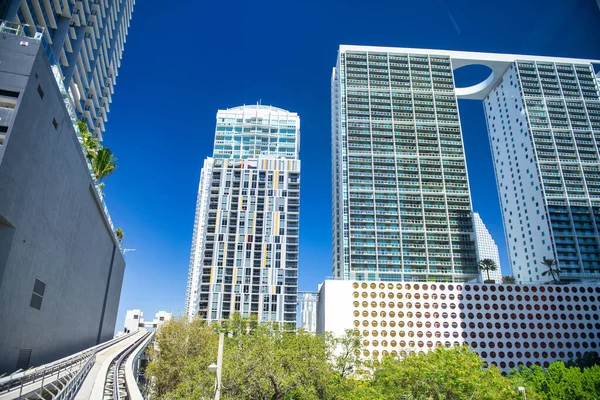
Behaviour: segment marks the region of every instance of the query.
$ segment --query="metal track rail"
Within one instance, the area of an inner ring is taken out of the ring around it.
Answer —
[[[129,394],[127,388],[125,370],[125,365],[124,361],[144,342],[151,333],[152,332],[147,332],[142,337],[126,348],[120,353],[115,356],[107,373],[105,382],[103,400],[120,400],[129,398]]]
[[[0,378],[0,398],[20,398],[25,399],[31,397],[57,396],[65,387],[69,385],[71,379],[79,375],[79,370],[85,370],[86,373],[94,361],[97,353],[133,335],[133,333],[123,335],[72,355],[48,364],[22,372],[16,372],[7,377]]]

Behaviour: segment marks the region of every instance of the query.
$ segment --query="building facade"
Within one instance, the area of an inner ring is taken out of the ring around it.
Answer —
[[[543,276],[542,258],[554,259],[561,270],[561,281],[600,280],[600,146],[600,99],[593,67],[599,61],[536,56],[361,46],[341,46],[332,79],[333,274],[336,279],[424,281],[466,281],[476,276],[476,261],[469,189],[456,99],[482,100],[484,105],[512,273],[519,283],[547,282],[552,276]],[[470,87],[455,87],[453,70],[470,65],[486,65],[492,72],[484,81]]]
[[[28,25],[27,29],[32,36],[36,31],[36,27],[40,27],[43,38],[44,48],[52,64],[59,66],[60,75],[69,95],[69,101],[76,111],[78,118],[86,122],[90,131],[101,140],[111,102],[132,15],[135,0],[92,1],[86,0],[5,0],[0,6],[0,20]]]
[[[64,100],[68,95],[49,60],[40,39],[4,32],[0,36],[0,321],[0,374],[47,363],[96,345],[113,338],[125,264],[109,215],[93,180],[77,134],[74,115]]]
[[[155,314],[155,318],[151,321],[146,321],[143,316],[143,312],[137,308],[133,310],[127,310],[124,325],[124,333],[128,333],[137,331],[141,328],[152,330],[156,330],[163,324],[173,319],[173,314],[165,311],[159,311]]]
[[[541,276],[546,269],[542,264],[543,258],[554,259],[561,271],[560,279],[564,281],[600,280],[600,96],[591,63],[580,60],[556,59],[517,59],[508,66],[501,79],[485,98],[484,103],[492,153],[503,214],[506,237],[513,274],[519,283],[551,281],[552,275]]]
[[[296,324],[298,256],[300,167],[299,159],[300,119],[296,113],[269,106],[256,105],[236,107],[218,112],[213,156],[205,161],[200,181],[186,301],[186,313],[190,318],[198,315],[210,321],[229,318],[236,312],[247,318],[254,313],[260,320]]]
[[[309,332],[316,332],[317,310],[318,295],[316,293],[308,292],[303,292],[299,298],[299,303],[300,317],[298,327],[305,330]]]
[[[364,358],[379,357],[388,354],[402,356],[407,354],[425,352],[440,346],[467,345],[488,363],[507,371],[519,365],[540,365],[546,367],[554,361],[580,358],[586,352],[599,351],[600,313],[598,307],[599,285],[511,285],[387,282],[375,282],[330,280],[324,282],[319,291],[317,332],[331,332],[335,335],[343,335],[346,329],[357,329],[362,336],[363,354]]]
[[[414,54],[408,49],[398,49],[341,45],[332,78],[333,276],[337,279],[427,281],[464,281],[477,277],[477,262],[473,233],[472,207],[451,60],[448,55]]]
[[[486,227],[478,213],[473,213],[475,231],[476,243],[478,258],[480,261],[484,259],[491,259],[496,263],[497,269],[496,271],[489,271],[489,273],[480,271],[479,281],[482,282],[485,280],[492,280],[496,283],[502,283],[502,274],[498,247],[490,233]]]

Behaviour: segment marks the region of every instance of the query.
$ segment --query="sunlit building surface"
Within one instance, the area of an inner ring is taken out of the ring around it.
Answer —
[[[457,99],[483,100],[512,272],[518,282],[529,283],[552,280],[551,276],[543,276],[542,258],[556,259],[563,281],[580,281],[600,278],[600,155],[600,98],[592,64],[597,61],[534,56],[344,45],[340,47],[332,79],[333,274],[336,279],[426,281],[466,281],[477,276],[471,204],[457,103]],[[481,83],[468,87],[455,87],[454,76],[455,69],[480,63],[491,69],[491,75]]]
[[[502,276],[500,260],[498,249],[498,247],[495,242],[480,216],[479,213],[473,213],[474,221],[476,244],[479,260],[490,259],[496,263],[497,271],[489,271],[489,280],[493,280],[496,283],[502,283]],[[480,283],[488,279],[488,272],[480,271]]]
[[[409,53],[409,49],[395,49],[341,45],[332,78],[333,274],[336,279],[399,281],[464,281],[477,277],[477,262],[473,234],[472,210],[465,158],[450,56]]]
[[[317,309],[317,305],[318,297],[316,293],[308,292],[304,292],[299,296],[299,300],[300,318],[299,322],[298,327],[305,330],[309,332],[316,332]]]
[[[298,254],[300,163],[299,159],[300,121],[298,114],[270,106],[252,105],[218,111],[213,156],[205,161],[200,181],[186,301],[186,314],[190,317],[198,315],[210,321],[229,318],[236,312],[247,318],[254,313],[260,320],[296,324]]]
[[[346,329],[355,329],[360,332],[364,358],[425,352],[440,346],[448,347],[466,344],[487,362],[507,371],[519,365],[539,365],[547,367],[554,361],[581,358],[585,352],[598,352],[598,337],[600,329],[600,313],[598,309],[600,286],[583,284],[579,285],[505,285],[461,283],[368,282],[328,280],[320,287],[319,294],[317,332],[330,332],[337,336],[343,335]]]

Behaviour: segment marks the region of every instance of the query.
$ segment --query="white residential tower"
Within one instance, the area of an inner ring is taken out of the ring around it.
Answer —
[[[300,136],[300,119],[296,113],[269,106],[253,105],[236,107],[218,112],[213,156],[205,161],[199,188],[186,301],[186,314],[190,317],[198,315],[210,321],[230,318],[235,312],[247,317],[254,314],[262,321],[296,324],[299,210],[300,164],[298,157]]]
[[[502,275],[498,247],[490,233],[480,217],[479,213],[474,213],[474,223],[478,258],[480,261],[484,259],[492,259],[496,264],[498,270],[489,272],[489,280],[493,280],[496,283],[502,283]],[[480,272],[480,281],[488,280],[488,272]]]

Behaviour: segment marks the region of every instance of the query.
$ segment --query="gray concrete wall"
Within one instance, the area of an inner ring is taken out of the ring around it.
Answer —
[[[123,257],[101,209],[76,135],[44,51],[35,40],[8,35],[0,35],[0,88],[21,91],[3,144],[0,148],[0,373],[15,370],[19,349],[31,349],[30,366],[39,365],[92,346],[113,336],[125,264]],[[40,310],[30,306],[35,279],[43,281],[46,285]],[[42,99],[38,92],[38,84],[45,93]]]

